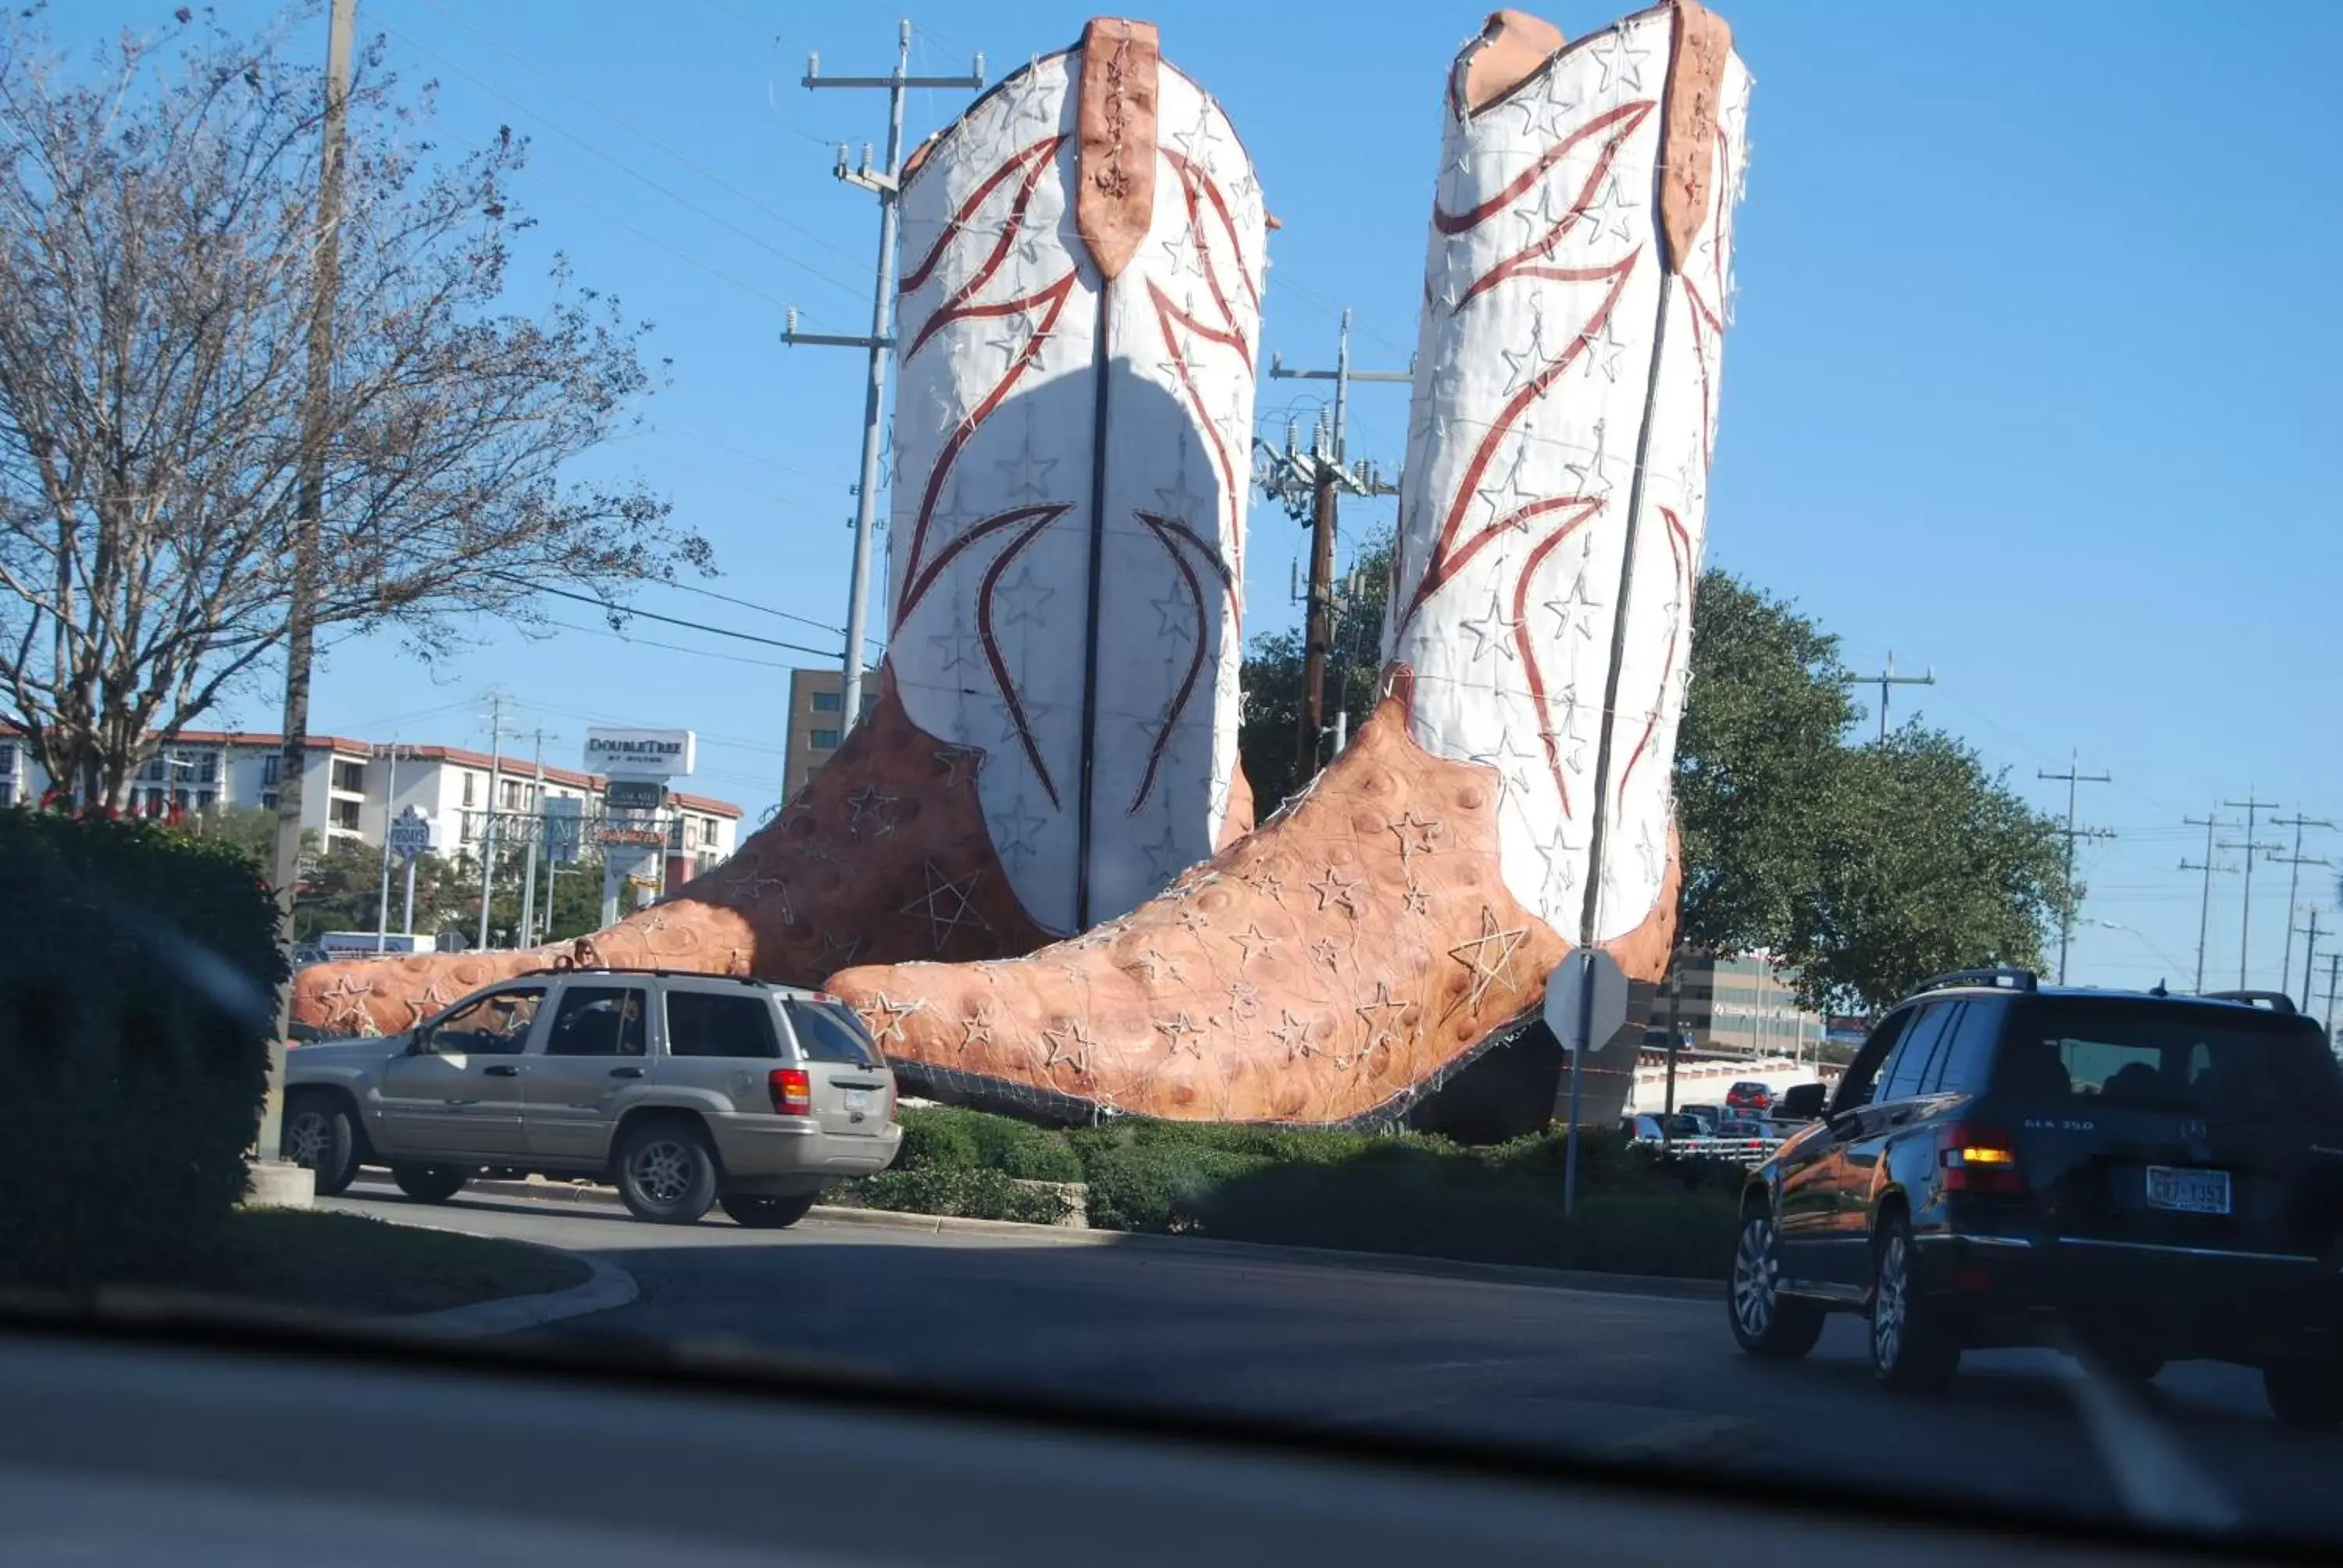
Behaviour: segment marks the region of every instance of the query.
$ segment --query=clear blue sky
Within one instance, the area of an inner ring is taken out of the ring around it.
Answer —
[[[2082,853],[2092,898],[2077,936],[2074,978],[2112,985],[2191,979],[2199,882],[2175,867],[2203,842],[2179,818],[2247,794],[2343,821],[2335,467],[2343,336],[2328,291],[2343,241],[2333,150],[2343,142],[2343,6],[2307,0],[2231,8],[2103,3],[1862,5],[1758,0],[1725,8],[1758,83],[1711,523],[1712,558],[1817,616],[1859,669],[1934,668],[1936,687],[1899,689],[1894,708],[1966,735],[2031,799],[2064,809],[2064,788],[2035,779],[2071,752],[2117,782],[2083,787],[2084,819],[2122,834]],[[883,97],[798,86],[809,48],[837,75],[884,71],[900,11],[876,0],[772,4],[766,0],[361,0],[360,23],[411,76],[441,82],[441,139],[477,143],[508,122],[535,139],[520,196],[580,276],[655,321],[675,379],[650,407],[654,429],[607,458],[648,478],[718,545],[725,591],[834,624],[842,620],[862,368],[854,354],[779,345],[781,307],[799,305],[809,329],[865,330],[874,204],[830,177],[829,143],[883,133]],[[1340,305],[1355,307],[1361,362],[1403,366],[1414,326],[1443,65],[1481,10],[1374,1],[1355,5],[1185,4],[1156,10],[1167,55],[1221,97],[1253,153],[1274,214],[1266,342],[1297,364],[1328,360]],[[776,798],[786,686],[788,654],[639,622],[639,637],[702,650],[675,653],[583,630],[531,642],[488,626],[463,660],[426,671],[389,646],[337,648],[317,692],[318,725],[370,738],[481,743],[492,682],[571,760],[591,718],[689,726],[703,734],[701,788],[761,810]],[[1075,38],[1086,9],[1015,0],[963,0],[916,14],[915,70],[944,74],[983,49],[992,75]],[[1253,630],[1291,620],[1284,586],[1300,533],[1275,510],[1254,512]],[[2277,984],[2287,867],[2256,870],[2254,983]],[[795,641],[806,628],[680,593],[649,590],[641,606]],[[1359,393],[1353,450],[1397,461],[1405,392]],[[144,16],[118,0],[68,0],[52,14],[61,34],[91,36]],[[2236,982],[2240,883],[2216,888],[2212,973]],[[1316,406],[1294,383],[1263,383],[1264,427]],[[945,122],[964,99],[930,92],[913,104],[913,136]],[[1545,13],[1573,36],[1617,14],[1573,0]],[[2305,868],[2306,890],[2332,910],[2334,872]],[[269,0],[224,0],[230,22],[274,15]],[[2311,834],[2305,851],[2343,860],[2343,834]],[[268,728],[272,705],[253,699],[236,716]],[[592,628],[593,611],[564,606],[556,620]]]

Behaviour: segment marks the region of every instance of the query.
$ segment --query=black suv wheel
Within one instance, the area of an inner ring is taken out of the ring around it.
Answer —
[[[726,1194],[719,1201],[725,1213],[739,1225],[748,1228],[786,1228],[802,1219],[815,1204],[817,1195],[812,1193],[790,1195]]]
[[[1778,1237],[1771,1217],[1764,1209],[1754,1209],[1744,1217],[1736,1241],[1727,1292],[1728,1314],[1735,1340],[1746,1352],[1770,1358],[1793,1359],[1805,1355],[1814,1347],[1822,1330],[1825,1313],[1817,1303],[1783,1295],[1779,1290]]]
[[[1935,1392],[1949,1384],[1956,1372],[1962,1348],[1939,1311],[1921,1294],[1916,1277],[1916,1259],[1909,1222],[1898,1212],[1883,1224],[1874,1247],[1874,1282],[1869,1340],[1875,1377],[1885,1386],[1902,1392]]]

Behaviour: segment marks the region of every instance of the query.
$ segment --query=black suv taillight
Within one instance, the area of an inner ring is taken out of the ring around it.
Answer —
[[[2021,1194],[2026,1190],[2015,1143],[2006,1133],[1966,1123],[1956,1123],[1940,1130],[1937,1138],[1938,1160],[1946,1191]]]

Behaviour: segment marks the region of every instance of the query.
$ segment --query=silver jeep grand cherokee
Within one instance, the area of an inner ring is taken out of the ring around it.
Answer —
[[[401,1036],[302,1045],[288,1053],[283,1151],[315,1171],[320,1194],[344,1191],[362,1163],[387,1165],[400,1190],[423,1201],[445,1201],[484,1167],[611,1181],[639,1219],[691,1224],[715,1202],[741,1225],[785,1227],[805,1215],[824,1185],[887,1168],[900,1145],[893,1077],[855,1014],[828,995],[765,982],[659,971],[582,969],[518,977],[479,990]]]

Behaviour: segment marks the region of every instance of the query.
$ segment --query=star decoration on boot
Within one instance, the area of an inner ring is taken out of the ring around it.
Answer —
[[[1131,957],[1123,966],[1126,970],[1139,977],[1143,982],[1151,986],[1162,979],[1171,967],[1159,952],[1152,949],[1144,949]]]
[[[1614,85],[1626,90],[1639,92],[1643,90],[1642,64],[1651,52],[1645,49],[1631,49],[1628,45],[1627,31],[1623,25],[1612,35],[1609,48],[1594,57],[1602,74],[1597,91],[1603,93],[1613,92]]]
[[[898,912],[929,922],[933,952],[941,953],[956,931],[965,923],[988,933],[992,928],[972,903],[972,894],[982,876],[981,870],[971,870],[960,879],[948,878],[931,857],[923,862],[927,890],[902,906]]]
[[[848,827],[850,834],[859,836],[867,825],[876,825],[881,834],[892,830],[890,809],[895,803],[895,798],[884,794],[874,786],[867,783],[849,798],[848,803],[853,811]]]
[[[928,1001],[921,997],[898,1002],[883,992],[876,993],[869,1010],[869,1020],[872,1027],[873,1043],[882,1050],[889,1039],[901,1040],[903,1020],[925,1010]]]
[[[1316,961],[1331,970],[1339,970],[1340,950],[1332,940],[1322,940],[1314,944],[1312,950]]]
[[[1038,835],[1048,825],[1045,818],[1025,810],[1021,794],[1011,804],[1008,809],[989,819],[999,854],[1004,863],[1016,864],[1036,854]]]
[[[407,1005],[413,1015],[409,1021],[410,1028],[422,1022],[438,1010],[446,1007],[461,997],[461,990],[450,995],[444,991],[442,976],[434,972],[420,997],[408,1000]]]
[[[947,747],[936,750],[933,755],[942,771],[941,785],[947,789],[958,787],[963,777],[962,769],[967,769],[966,776],[972,779],[982,762],[984,754],[980,749],[962,747]]]
[[[1318,895],[1318,910],[1322,911],[1332,907],[1340,906],[1354,920],[1360,918],[1361,910],[1356,899],[1357,890],[1365,885],[1363,879],[1344,879],[1338,869],[1330,866],[1319,880],[1310,884],[1311,890]]]
[[[371,979],[352,973],[346,973],[335,977],[319,993],[319,1000],[331,1005],[326,1026],[329,1030],[354,1018],[361,1030],[372,1022],[364,1000],[371,991]]]
[[[1419,819],[1411,808],[1398,819],[1386,824],[1388,830],[1393,832],[1398,840],[1403,867],[1411,866],[1413,854],[1436,852],[1438,839],[1444,830],[1444,824],[1439,819]]]
[[[1088,1077],[1090,1051],[1095,1043],[1079,1019],[1061,1019],[1055,1026],[1043,1031],[1042,1037],[1048,1048],[1043,1065],[1045,1070],[1061,1065],[1070,1066],[1077,1077]]]
[[[1184,932],[1201,938],[1210,928],[1211,920],[1199,910],[1190,909],[1182,910],[1177,918],[1178,924]]]
[[[993,1042],[993,1014],[990,1009],[984,1009],[974,1015],[962,1020],[962,1036],[956,1048],[959,1053],[964,1054],[972,1047],[982,1047],[989,1050]]]
[[[1242,980],[1230,983],[1228,989],[1232,1015],[1240,1020],[1249,1020],[1259,1015],[1261,1009],[1261,995],[1257,988]]]
[[[1562,598],[1544,601],[1543,606],[1555,617],[1554,636],[1558,640],[1574,630],[1582,639],[1593,639],[1595,635],[1595,621],[1604,606],[1588,589],[1588,569],[1581,568],[1568,591]]]
[[[821,965],[823,973],[827,975],[850,966],[861,944],[860,937],[842,940],[825,933],[822,940]]]
[[[1281,1023],[1270,1030],[1270,1036],[1285,1047],[1288,1062],[1297,1060],[1305,1054],[1313,1054],[1314,1050],[1308,1039],[1309,1025],[1303,1020],[1296,1018],[1290,1010],[1281,1010]]]
[[[1448,950],[1448,955],[1466,966],[1472,980],[1464,1007],[1477,1013],[1491,990],[1501,984],[1511,986],[1510,960],[1526,939],[1526,928],[1501,929],[1493,910],[1484,904],[1481,917],[1481,935]]]
[[[1388,981],[1377,980],[1374,997],[1369,1001],[1357,1005],[1353,1010],[1363,1022],[1371,1040],[1383,1029],[1378,1018],[1385,1012],[1395,1014],[1403,1011],[1406,1004],[1392,996]]]
[[[1232,939],[1242,951],[1240,965],[1249,964],[1255,957],[1266,957],[1274,951],[1275,940],[1261,931],[1256,921],[1249,924],[1244,931],[1232,934]]]
[[[1170,1053],[1175,1055],[1184,1050],[1201,1060],[1202,1056],[1202,1044],[1196,1038],[1202,1032],[1192,1021],[1189,1014],[1184,1010],[1171,1018],[1156,1020],[1154,1027],[1165,1035]]]
[[[1140,847],[1148,862],[1151,871],[1159,881],[1168,879],[1184,862],[1181,851],[1178,848],[1172,825],[1167,822],[1159,839]]]
[[[1272,903],[1282,908],[1285,887],[1282,875],[1272,869],[1263,870],[1254,877],[1248,879],[1249,884]]]
[[[1403,910],[1410,915],[1423,915],[1428,913],[1430,900],[1427,891],[1419,885],[1410,882],[1403,895]]]

